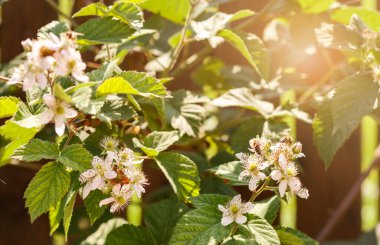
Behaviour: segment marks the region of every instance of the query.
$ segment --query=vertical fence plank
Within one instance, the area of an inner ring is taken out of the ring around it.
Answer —
[[[280,213],[280,224],[289,227],[296,228],[297,222],[297,197],[295,196],[291,198],[287,204],[283,201],[282,201]],[[287,102],[292,102],[296,101],[296,95],[295,90],[292,89],[287,91],[281,96],[281,104],[283,104]],[[296,120],[294,117],[290,116],[289,115],[286,119],[286,123],[289,125],[293,139],[296,139],[297,135]]]

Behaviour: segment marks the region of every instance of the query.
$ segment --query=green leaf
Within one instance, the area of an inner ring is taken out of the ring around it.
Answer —
[[[89,87],[83,87],[78,89],[73,93],[72,98],[73,102],[74,102],[76,107],[82,111],[87,114],[95,115],[98,114],[105,103],[105,99],[103,98],[97,99],[93,97],[93,89]]]
[[[225,180],[227,180],[229,185],[248,185],[247,181],[242,181],[238,179],[238,178],[240,174],[243,170],[242,165],[240,161],[232,161],[234,162],[230,162],[222,164],[209,170],[219,177]]]
[[[100,201],[108,197],[107,195],[103,193],[99,190],[94,190],[89,193],[89,195],[84,199],[84,203],[85,207],[90,219],[91,225],[93,225],[97,219],[101,217],[106,209],[107,209],[107,206],[105,205],[101,207],[99,205]]]
[[[0,118],[9,117],[13,116],[16,112],[18,108],[18,105],[19,99],[15,97],[0,97]]]
[[[71,97],[68,95],[59,83],[55,83],[54,86],[54,96],[64,101],[71,103],[72,101]]]
[[[334,0],[320,0],[316,1],[312,0],[297,0],[297,1],[301,6],[304,13],[312,14],[316,14],[324,12],[328,10],[331,5],[336,1]]]
[[[344,143],[352,133],[359,125],[363,116],[372,112],[379,92],[379,84],[373,81],[372,75],[367,74],[355,74],[340,81],[336,86],[334,95],[322,104],[317,113],[313,121],[314,141],[323,160],[327,168],[338,150]]]
[[[75,31],[84,34],[78,37],[78,43],[84,45],[92,45],[104,43],[121,43],[123,39],[126,39],[136,31],[127,25],[117,20],[112,19],[112,17],[106,17],[102,18],[92,19],[84,23],[77,27]]]
[[[44,165],[41,169],[35,176],[29,184],[24,194],[24,198],[26,199],[26,207],[28,208],[32,223],[38,216],[39,216],[47,211],[52,207],[55,207],[68,190],[69,189],[70,179],[69,173],[66,171],[63,165],[55,162],[51,162]]]
[[[251,33],[239,33],[239,35],[228,29],[223,29],[218,32],[217,35],[223,38],[229,42],[233,46],[242,54],[264,80],[269,81],[269,59],[266,48],[260,38],[255,35]]]
[[[40,28],[37,35],[38,35],[39,38],[50,38],[49,35],[49,33],[51,33],[57,36],[62,33],[65,32],[69,31],[69,27],[66,22],[53,21],[48,24]]]
[[[144,20],[143,16],[143,12],[141,10],[136,4],[124,2],[118,2],[120,3],[115,3],[111,9],[110,8],[110,13],[113,17],[118,19],[123,22],[129,25],[133,28],[138,30],[142,28]]]
[[[116,96],[112,97],[113,96],[108,96],[103,106],[96,116],[102,121],[106,122],[109,127],[111,127],[111,122],[117,120],[127,120],[131,118],[136,115],[135,111],[130,107],[127,101]]]
[[[278,196],[274,196],[274,197],[263,200],[255,203],[253,209],[249,212],[267,220],[269,224],[270,223],[273,223],[275,219],[276,218],[281,204],[280,199]]]
[[[127,94],[138,95],[148,97],[148,96],[163,97],[167,96],[165,87],[161,84],[159,80],[153,77],[148,75],[147,73],[131,71],[121,72],[117,77],[110,78],[106,80],[98,87],[97,91],[97,95],[114,94]]]
[[[6,139],[11,141],[8,144],[1,148],[0,149],[0,166],[1,166],[9,162],[9,157],[13,154],[15,149],[16,149],[22,145],[28,143],[29,140],[34,137],[34,136],[38,131],[38,129],[34,128],[24,128],[16,124],[10,120],[9,120],[5,122],[5,124],[0,127],[0,135]]]
[[[108,245],[133,245],[150,244],[154,244],[152,243],[152,239],[151,237],[145,228],[141,226],[136,226],[129,224],[125,224],[111,231],[108,235],[105,244]]]
[[[125,219],[119,218],[113,218],[111,219],[110,219],[106,222],[102,223],[97,230],[86,238],[81,244],[86,245],[103,245],[105,244],[105,240],[110,232],[123,225],[127,223],[126,222]]]
[[[85,74],[89,77],[90,81],[101,82],[111,77],[114,73],[118,73],[122,71],[120,69],[117,65],[117,61],[110,61],[112,62],[105,63],[99,68],[90,72]]]
[[[280,238],[281,242],[281,244],[286,244],[284,245],[291,244],[295,244],[314,245],[318,245],[319,243],[305,234],[299,231],[292,228],[280,226],[278,227],[276,227],[276,231],[278,234]],[[301,243],[292,243],[294,240],[301,241]],[[295,236],[298,239],[294,239]]]
[[[148,0],[143,3],[140,6],[144,9],[159,15],[175,23],[180,24],[184,23],[187,15],[190,9],[190,2],[187,0],[168,0],[162,1],[152,0]]]
[[[218,204],[226,204],[231,198],[227,196],[223,195],[215,194],[201,194],[201,195],[191,198],[192,204],[193,206],[197,208],[201,208],[209,206],[213,206],[214,207],[218,206]]]
[[[71,175],[71,183],[69,191],[68,191],[63,199],[58,203],[56,207],[51,207],[49,212],[50,230],[50,235],[52,235],[58,228],[63,218],[64,222],[64,226],[68,228],[70,224],[73,207],[73,205],[75,201],[77,193],[80,187],[79,177],[79,173],[76,173]],[[66,235],[67,237],[67,232]]]
[[[152,133],[145,137],[143,144],[140,143],[137,139],[133,139],[133,143],[134,142],[136,147],[138,147],[148,155],[146,156],[156,156],[160,153],[159,152],[163,151],[167,149],[173,144],[179,140],[179,136],[177,131],[157,131]]]
[[[244,121],[243,121],[232,135],[231,138],[231,147],[234,151],[235,153],[242,152],[246,151],[249,146],[248,144],[249,140],[253,138],[258,135],[261,136],[265,122],[266,122],[264,118],[258,117],[254,117]]]
[[[44,159],[55,159],[59,156],[60,152],[57,144],[48,142],[49,141],[44,141],[37,139],[32,139],[30,142],[14,151],[13,157],[17,159],[29,162],[34,161],[38,161]]]
[[[94,3],[87,5],[81,9],[72,16],[73,18],[87,16],[98,16],[102,17],[107,16],[108,10],[107,6],[100,2],[95,2],[97,3]]]
[[[91,162],[93,157],[91,153],[85,149],[82,145],[78,144],[71,144],[73,145],[69,145],[62,150],[61,154],[58,158],[57,161],[63,164],[67,167],[71,168],[76,171],[83,172],[88,169],[91,168]]]
[[[165,99],[165,103],[161,113],[165,115],[164,120],[172,126],[172,128],[179,130],[181,136],[185,134],[194,137],[198,136],[199,129],[203,122],[206,113],[205,108],[203,104],[209,102],[208,98],[199,96],[193,94],[189,91],[179,90],[172,93],[172,98]]]
[[[253,216],[254,218],[247,223],[247,226],[250,232],[254,235],[255,239],[256,242],[261,245],[279,245],[281,244],[278,236],[276,232],[272,226],[264,219],[258,216],[254,215]]]
[[[272,112],[273,112],[274,108],[273,104],[256,98],[248,88],[239,88],[235,89],[231,89],[226,93],[212,101],[212,104],[219,107],[239,107],[248,109],[253,110],[258,112],[264,116],[266,116]]]
[[[116,3],[109,8],[101,3],[97,2],[86,6],[76,13],[73,17],[91,16],[92,15],[103,17],[111,16],[117,19],[135,29],[141,29],[143,25],[143,14],[140,8],[136,5],[132,3],[124,2],[120,2]]]
[[[70,201],[67,204],[64,209],[63,218],[63,224],[65,236],[65,240],[67,241],[67,238],[72,217],[73,213],[74,206],[76,198],[76,192],[71,199],[70,197]]]
[[[235,235],[232,237],[230,237],[223,241],[222,245],[257,245],[256,241],[247,237],[246,237],[242,235]]]
[[[219,178],[215,176],[209,176],[207,177],[202,179],[200,187],[201,189],[201,194],[206,194],[213,193],[231,196],[237,195],[237,192],[230,186],[225,183]]]
[[[144,214],[144,221],[156,244],[168,244],[170,238],[172,234],[174,228],[177,222],[182,215],[188,211],[188,207],[181,202],[181,201],[176,198],[171,198],[169,199],[161,200],[160,202],[153,204],[149,206]]]
[[[170,183],[174,191],[179,197],[182,200],[187,201],[188,198],[192,196],[196,196],[199,194],[199,190],[200,180],[196,164],[187,157],[183,155],[177,153],[167,152],[161,152],[155,159],[158,165],[163,172]]]
[[[216,207],[207,205],[207,206],[190,211],[185,214],[178,222],[173,232],[170,242],[170,244],[178,244],[176,245],[187,244],[217,244],[224,240],[224,239],[228,237],[231,231],[231,226],[223,226],[221,223],[222,216],[222,212]]]
[[[369,28],[370,28],[374,31],[377,31],[380,27],[380,14],[378,11],[369,9],[368,8],[358,7],[349,7],[345,6],[345,7],[338,8],[333,11],[331,15],[332,20],[345,24],[349,24],[351,19],[355,13]]]

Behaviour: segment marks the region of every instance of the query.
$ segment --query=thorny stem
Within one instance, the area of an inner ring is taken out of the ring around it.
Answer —
[[[254,192],[249,200],[249,202],[253,202],[256,198],[258,196],[265,190],[267,190],[267,186],[269,183],[271,179],[269,178],[271,177],[267,177],[265,181],[259,189],[255,192]]]
[[[171,61],[169,65],[165,70],[163,73],[163,77],[166,77],[168,73],[172,70],[176,63],[182,50],[185,43],[186,35],[186,33],[190,24],[190,22],[192,18],[193,11],[193,7],[196,5],[192,1],[186,19],[181,35],[180,40],[173,52],[171,56]]]

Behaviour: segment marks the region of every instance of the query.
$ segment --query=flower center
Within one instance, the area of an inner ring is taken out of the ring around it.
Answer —
[[[122,196],[117,196],[115,199],[117,203],[120,203],[118,204],[122,205],[126,204],[126,200],[127,202],[126,198],[125,198]]]
[[[236,205],[231,205],[230,208],[230,212],[233,214],[237,214],[239,210],[239,207]]]
[[[58,105],[55,109],[55,114],[60,115],[64,114],[65,111],[63,107]]]
[[[292,177],[296,175],[297,174],[295,169],[293,168],[288,168],[287,167],[286,172],[287,175]]]
[[[251,162],[249,166],[249,170],[250,172],[254,172],[257,168],[257,164],[255,162]]]

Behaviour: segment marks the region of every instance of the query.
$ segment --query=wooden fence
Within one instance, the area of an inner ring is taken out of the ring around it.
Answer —
[[[309,200],[298,200],[297,219],[298,228],[311,236],[316,237],[331,215],[341,202],[346,194],[351,190],[353,184],[360,174],[360,131],[356,131],[337,155],[330,168],[326,172],[322,162],[312,141],[312,131],[311,126],[303,123],[297,123],[297,137],[303,144],[307,158],[302,159],[302,165],[304,169],[302,176],[303,183],[308,187],[311,194]],[[29,241],[33,241],[33,244],[51,244],[48,219],[46,215],[31,225],[27,211],[24,207],[23,193],[29,181],[34,175],[36,171],[12,166],[0,167],[0,179],[4,180],[7,184],[0,183],[0,244],[25,244]],[[1,37],[1,62],[7,62],[22,51],[20,42],[29,37],[34,37],[38,28],[56,18],[56,12],[43,0],[10,0],[2,6],[2,20],[0,29]],[[355,239],[361,234],[361,206],[360,195],[358,195],[349,209],[328,237],[329,240],[342,239]],[[224,12],[232,12],[240,9],[249,8],[257,10],[267,1],[238,0],[223,7]],[[242,60],[240,56],[225,48],[214,51],[216,55],[238,62]],[[74,7],[78,9],[86,4],[86,0],[81,1],[77,0]],[[263,27],[251,26],[253,30]]]

